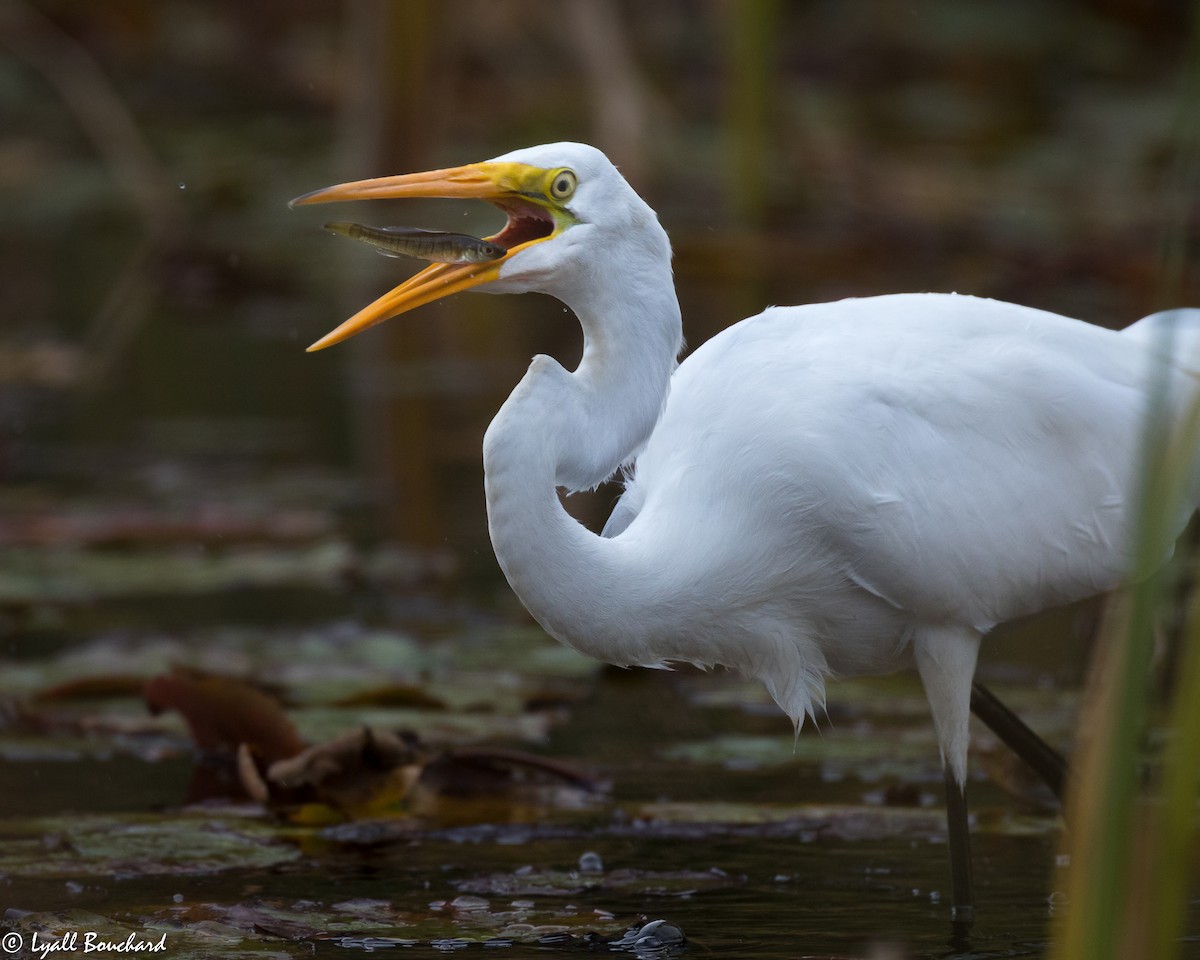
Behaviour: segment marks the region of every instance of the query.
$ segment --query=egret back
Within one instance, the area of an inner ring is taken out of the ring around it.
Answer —
[[[1156,362],[1146,340],[1008,303],[945,295],[903,295],[770,310],[718,334],[680,366],[663,417],[642,455],[618,512],[625,537],[658,543],[663,556],[687,556],[687,575],[701,593],[729,586],[731,568],[776,596],[793,595],[797,625],[853,623],[884,603],[895,611],[900,637],[829,636],[819,641],[832,670],[891,669],[906,633],[923,623],[954,623],[982,632],[999,622],[1109,589],[1129,574],[1142,437],[1155,376],[1170,380],[1177,413],[1189,403],[1198,384],[1173,362]]]

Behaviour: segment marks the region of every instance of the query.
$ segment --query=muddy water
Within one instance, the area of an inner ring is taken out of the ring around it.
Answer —
[[[905,677],[835,686],[823,727],[795,738],[759,689],[726,674],[607,671],[565,652],[531,629],[425,596],[444,616],[405,629],[340,622],[270,627],[212,623],[168,636],[144,626],[5,660],[3,678],[13,715],[0,735],[0,890],[11,930],[27,937],[98,929],[102,935],[168,936],[173,956],[344,956],[346,951],[406,947],[422,954],[484,941],[515,956],[580,949],[588,932],[612,938],[640,918],[666,919],[686,932],[693,954],[748,957],[864,956],[879,942],[900,943],[915,957],[947,955],[947,869],[936,754],[918,685]],[[601,784],[594,793],[556,785],[475,785],[414,796],[381,818],[311,826],[285,822],[238,795],[188,805],[197,763],[178,715],[150,718],[121,682],[178,662],[250,672],[279,689],[304,737],[317,743],[362,723],[413,729],[439,746],[517,746],[571,765]],[[1046,934],[1057,824],[1053,816],[1031,813],[981,775],[972,785],[977,821],[975,854],[981,916],[971,956],[1039,957]],[[1070,695],[1011,684],[1007,691],[1060,733],[1069,726]],[[417,676],[443,702],[436,709],[395,707],[379,688]],[[108,679],[108,687],[71,688],[81,678]],[[355,707],[335,704],[353,690],[363,693]]]

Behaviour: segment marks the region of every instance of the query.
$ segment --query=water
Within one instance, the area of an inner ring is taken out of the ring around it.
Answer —
[[[201,940],[208,957],[228,950],[271,947],[290,955],[330,955],[384,937],[430,942],[500,936],[515,923],[612,937],[640,916],[665,919],[681,928],[700,952],[745,957],[862,956],[872,942],[902,942],[914,956],[946,956],[948,864],[938,798],[938,768],[918,686],[904,679],[845,687],[824,734],[805,734],[794,746],[787,725],[754,686],[724,675],[598,671],[585,661],[565,665],[549,641],[506,637],[504,625],[475,619],[473,640],[461,624],[435,642],[343,625],[325,628],[322,644],[342,648],[332,661],[302,630],[244,632],[235,639],[227,626],[192,627],[192,638],[219,662],[235,647],[247,650],[261,680],[290,683],[289,714],[312,741],[361,722],[414,728],[430,739],[476,746],[514,741],[495,732],[530,714],[483,690],[514,685],[546,696],[552,687],[570,707],[525,744],[611,785],[600,794],[488,787],[415,799],[397,820],[323,828],[271,823],[254,804],[185,806],[195,767],[178,719],[149,720],[120,692],[90,700],[33,703],[41,731],[16,724],[0,740],[0,801],[8,852],[0,860],[7,908],[46,915],[61,911],[81,930],[97,917],[148,933],[167,929],[177,951],[192,949],[215,922],[227,925],[227,947]],[[1044,942],[1056,831],[1053,817],[1021,815],[1011,800],[981,779],[972,788],[978,822],[975,857],[981,914],[972,956],[1037,957]],[[47,680],[87,662],[125,671],[178,654],[179,646],[150,633],[96,642],[73,664],[32,655],[9,663],[8,682]],[[429,692],[458,691],[466,708],[409,711],[370,703],[332,708],[325,688],[372,690],[388,672],[401,676],[414,666],[437,677]],[[916,785],[917,793],[893,807],[880,804],[886,789]],[[448,734],[481,710],[485,734]],[[519,646],[531,652],[508,671],[493,667]],[[585,854],[604,865],[599,873],[579,868]],[[470,911],[452,906],[465,897],[486,901]],[[295,953],[279,935],[301,938]],[[730,754],[730,741],[755,748]]]
[[[386,918],[352,935],[426,939],[429,917],[457,916],[452,909],[429,907],[465,896],[482,897],[491,915],[513,910],[512,903],[527,903],[540,924],[568,919],[606,932],[641,915],[665,918],[685,931],[697,951],[724,957],[860,956],[868,944],[881,940],[906,944],[914,957],[947,955],[946,848],[937,835],[851,838],[823,834],[820,816],[804,830],[712,823],[638,822],[622,812],[639,809],[636,799],[628,799],[592,810],[584,821],[546,810],[542,823],[444,828],[429,824],[402,841],[364,847],[302,840],[300,859],[264,870],[230,868],[215,873],[138,877],[132,861],[122,867],[130,876],[8,880],[3,899],[11,906],[42,911],[81,910],[126,920],[180,914],[185,925],[217,910],[198,905],[248,905],[305,921],[308,913],[355,901],[386,901]],[[976,876],[981,910],[972,957],[1040,957],[1047,917],[1046,885],[1053,853],[1053,835],[1017,836],[984,833],[975,839]],[[96,785],[120,777],[127,798],[161,796],[167,783],[181,791],[185,782],[179,762],[149,765],[143,772],[106,760],[74,763],[70,782],[96,796],[96,809],[112,803]],[[596,888],[557,896],[538,891],[540,871],[572,872],[587,851],[597,854],[605,866],[601,874],[579,874]],[[626,798],[662,789],[662,783],[640,784],[634,771],[608,768]],[[712,770],[678,776],[679,791],[691,789],[703,800]],[[452,935],[478,936],[471,922],[449,923]],[[807,786],[793,770],[785,776],[802,796]],[[78,811],[94,806],[76,794],[67,805]],[[314,938],[318,954],[331,956],[335,947]],[[496,920],[485,927],[493,935],[505,925]],[[497,878],[518,886],[495,890]]]

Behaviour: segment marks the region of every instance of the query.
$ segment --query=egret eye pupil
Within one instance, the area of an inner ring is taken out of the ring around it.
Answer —
[[[569,198],[573,193],[577,185],[577,181],[574,175],[571,171],[563,170],[551,181],[549,192],[554,199],[565,200]]]

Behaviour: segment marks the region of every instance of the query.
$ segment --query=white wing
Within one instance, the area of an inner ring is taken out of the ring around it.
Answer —
[[[637,536],[638,524],[652,525],[666,552],[691,539],[696,576],[702,578],[705,548],[719,541],[722,568],[741,563],[747,579],[759,568],[777,590],[781,566],[792,580],[827,581],[831,570],[920,621],[957,623],[985,630],[1000,621],[1109,589],[1128,573],[1141,437],[1154,365],[1144,337],[1130,336],[1016,305],[949,295],[904,295],[771,310],[718,334],[679,367],[661,424],[650,439],[607,535]]]

